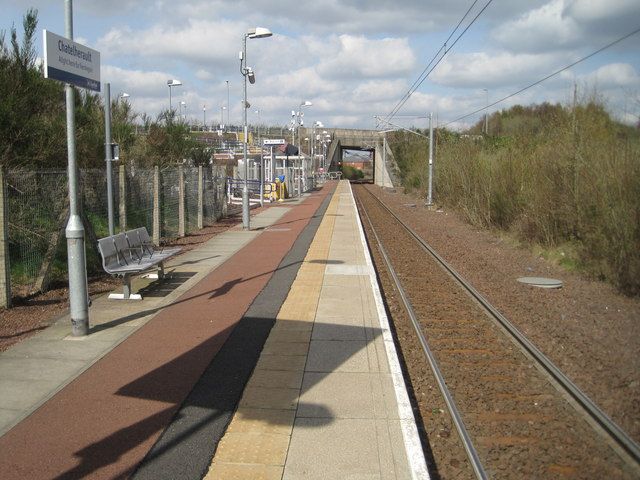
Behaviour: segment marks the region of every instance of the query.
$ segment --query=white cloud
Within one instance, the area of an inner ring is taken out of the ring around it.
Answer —
[[[527,11],[515,19],[510,20],[495,28],[491,33],[491,37],[500,45],[512,51],[525,52],[540,52],[583,47],[596,47],[630,32],[637,27],[640,16],[640,3],[636,0],[552,0],[541,7]]]
[[[596,87],[604,89],[620,87],[631,88],[640,88],[640,76],[632,65],[624,63],[614,63],[599,67],[596,71],[581,77],[583,81]]]
[[[386,38],[379,40],[372,39],[361,36],[345,35],[339,35],[339,50],[335,55],[325,56],[321,61],[318,67],[320,74],[332,78],[363,78],[390,77],[409,73],[415,66],[415,57],[406,38]]]
[[[565,48],[576,44],[580,38],[580,29],[575,19],[564,15],[564,0],[554,0],[537,9],[529,11],[517,19],[507,22],[494,30],[491,35],[499,44],[513,51],[528,52],[538,52],[552,49]]]
[[[165,72],[155,71],[129,70],[111,65],[102,65],[101,70],[101,77],[104,82],[110,82],[112,85],[112,91],[125,91],[134,97],[136,96],[155,97],[161,97],[168,96],[168,89],[166,82],[170,75]]]
[[[567,57],[549,54],[514,54],[506,52],[491,54],[484,52],[465,54],[454,54],[446,58],[438,67],[430,77],[433,82],[450,87],[465,88],[484,88],[511,85],[521,85],[525,82],[535,80],[561,66]]]
[[[135,30],[129,27],[117,27],[110,30],[98,40],[98,48],[109,58],[125,57],[134,58],[145,61],[155,61],[159,58],[165,58],[174,62],[188,62],[200,65],[210,62],[230,62],[235,59],[235,52],[241,48],[238,32],[242,31],[241,26],[236,23],[228,21],[221,21],[215,22],[197,19],[193,19],[179,27],[157,24],[145,30]]]
[[[383,100],[396,100],[399,92],[408,89],[405,81],[401,79],[397,79],[395,80],[372,80],[359,84],[353,91],[353,100],[361,102],[369,102]]]

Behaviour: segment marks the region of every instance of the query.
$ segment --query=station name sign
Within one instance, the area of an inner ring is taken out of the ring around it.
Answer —
[[[97,51],[51,32],[43,30],[44,50],[44,76],[83,88],[98,92],[101,88],[100,79],[100,53]]]
[[[264,139],[263,141],[263,145],[285,145],[285,143],[286,143],[284,139]]]

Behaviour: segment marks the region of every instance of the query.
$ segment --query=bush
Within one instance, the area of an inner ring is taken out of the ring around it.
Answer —
[[[457,209],[473,224],[512,232],[524,241],[550,248],[567,243],[575,244],[580,268],[616,285],[621,291],[635,295],[640,294],[640,135],[638,131],[613,121],[602,104],[592,100],[572,107],[546,104],[529,107],[518,106],[491,116],[489,124],[492,137],[464,136],[445,131],[436,132],[437,147],[435,164],[434,197],[438,202]],[[402,134],[391,136],[391,145],[399,165],[405,189],[425,195],[428,143]]]
[[[365,173],[361,170],[351,166],[343,164],[342,168],[343,178],[345,178],[349,180],[358,180],[363,178]]]

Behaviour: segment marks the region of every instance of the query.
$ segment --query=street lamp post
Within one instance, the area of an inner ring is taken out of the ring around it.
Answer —
[[[180,86],[182,85],[182,82],[176,79],[171,79],[167,81],[167,83],[169,90],[170,112],[172,109],[172,100],[171,87]]]
[[[301,108],[311,106],[313,105],[311,101],[304,101],[299,105],[300,109],[297,113],[296,118],[296,125],[298,140],[298,160],[299,164],[297,188],[298,192],[298,197],[301,197],[302,179],[302,171],[303,163],[300,157],[302,153],[299,127],[303,125],[303,118],[304,114]]]
[[[227,90],[227,103],[226,108],[227,106],[227,124],[228,126],[230,121],[229,118],[229,113],[230,109],[229,100],[230,99],[229,94],[229,82],[230,81],[226,80]]]
[[[69,290],[70,312],[73,336],[84,336],[89,334],[89,315],[88,310],[89,302],[85,254],[85,233],[81,216],[81,205],[79,201],[75,133],[75,92],[71,84],[65,84],[67,132],[68,176],[69,219],[65,229],[65,234],[67,241],[67,254],[69,281]],[[73,11],[72,0],[65,0],[65,37],[73,41]]]
[[[315,159],[316,143],[319,139],[319,135],[316,135],[316,128],[323,128],[323,123],[319,121],[315,121],[313,125],[312,131],[310,152],[312,160],[312,169],[315,168],[316,162],[315,164]]]
[[[249,200],[248,181],[247,136],[248,131],[247,124],[247,110],[248,106],[247,97],[247,78],[251,84],[255,83],[255,76],[253,71],[246,63],[246,44],[247,38],[253,39],[270,37],[273,33],[266,28],[260,27],[256,27],[243,35],[243,49],[240,55],[240,69],[244,79],[243,96],[243,150],[244,172],[244,181],[242,198],[243,210],[243,229],[250,230]]]
[[[206,130],[206,105],[203,105],[203,129]]]

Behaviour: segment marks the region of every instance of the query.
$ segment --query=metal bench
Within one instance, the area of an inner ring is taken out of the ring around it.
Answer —
[[[138,293],[131,293],[131,276],[153,269],[157,269],[157,274],[152,275],[162,280],[164,273],[163,262],[170,257],[178,253],[182,249],[178,248],[169,249],[165,252],[156,252],[151,241],[145,242],[144,235],[139,235],[139,229],[102,238],[98,240],[98,249],[101,255],[103,268],[107,273],[123,277],[123,293],[113,293],[108,296],[112,299],[141,300],[142,296]],[[144,232],[148,238],[145,227]]]
[[[162,247],[156,247],[153,243],[145,226],[125,232],[129,247],[137,251],[140,256],[152,258],[160,256],[166,258],[168,258],[178,253],[182,250],[180,247],[174,247],[170,248]]]

